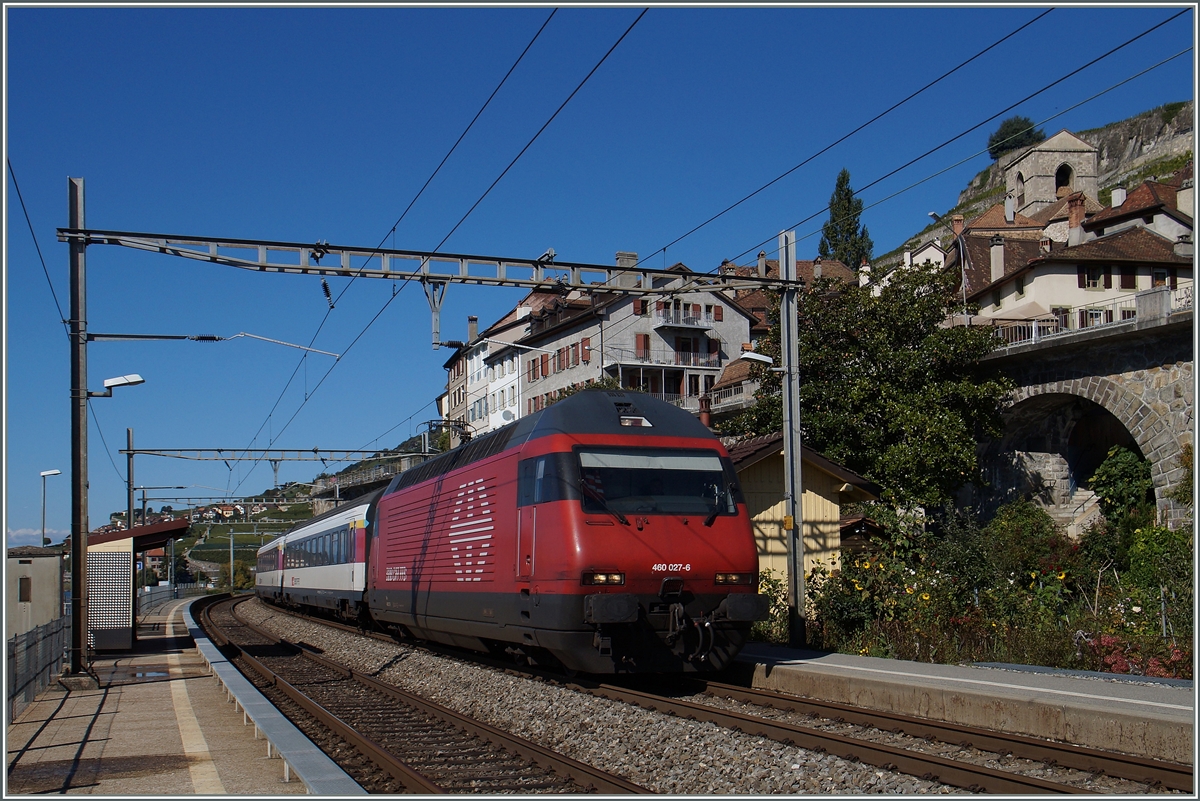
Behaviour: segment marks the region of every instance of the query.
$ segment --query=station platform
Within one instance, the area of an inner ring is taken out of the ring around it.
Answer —
[[[755,687],[886,712],[915,715],[940,721],[1056,740],[1081,746],[1194,765],[1196,711],[1192,681],[1066,671],[1015,665],[943,665],[783,648],[752,642],[738,655],[736,672]]]
[[[194,599],[169,601],[141,617],[133,650],[126,652],[101,653],[92,665],[95,682],[82,677],[52,684],[8,727],[6,796],[14,794],[87,794],[113,796],[146,795],[284,795],[305,793],[311,790],[247,716],[245,698],[236,700],[191,636],[187,609]]]

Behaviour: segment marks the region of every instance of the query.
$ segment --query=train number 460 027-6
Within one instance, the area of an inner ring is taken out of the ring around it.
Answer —
[[[682,571],[687,572],[691,570],[691,563],[654,563],[651,568],[653,572],[677,572]]]

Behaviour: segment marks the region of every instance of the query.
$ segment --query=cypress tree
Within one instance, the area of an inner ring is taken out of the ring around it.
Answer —
[[[864,259],[869,262],[872,257],[873,243],[865,226],[860,229],[859,224],[863,208],[863,201],[855,197],[850,186],[850,174],[844,167],[839,174],[829,205],[829,218],[823,227],[823,232],[818,247],[818,253],[822,259],[833,258],[840,261],[852,270],[857,271]]]

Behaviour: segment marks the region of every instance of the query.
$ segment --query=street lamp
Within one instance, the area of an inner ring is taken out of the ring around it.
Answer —
[[[959,255],[961,275],[963,310],[964,318],[967,318],[967,293],[965,269],[966,265],[965,254],[961,234],[956,234],[955,240]],[[942,223],[943,219],[941,215],[931,211],[926,214],[937,223]]]
[[[128,374],[130,375],[121,376],[104,380],[103,384],[106,389],[102,392],[89,392],[87,397],[111,397],[113,388],[123,386],[133,386],[145,383],[145,381],[139,374]]]
[[[45,502],[46,478],[49,476],[60,475],[62,471],[55,469],[51,470],[39,472],[42,479],[42,495],[41,499],[42,513],[41,531],[42,537],[42,545],[48,544],[48,540],[45,536]]]

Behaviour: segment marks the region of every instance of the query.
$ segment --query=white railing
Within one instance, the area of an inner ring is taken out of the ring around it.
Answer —
[[[755,393],[759,387],[759,382],[748,382],[710,392],[711,403],[714,409],[726,404],[742,401],[752,400]]]
[[[660,312],[656,312],[654,316],[656,324],[663,325],[674,325],[690,327],[710,327],[712,322],[711,318],[689,315],[683,315],[683,313],[665,310]]]
[[[605,347],[605,354],[617,362],[624,363],[711,368],[721,367],[720,353],[703,353],[652,348],[648,350],[616,347]]]
[[[1171,312],[1191,309],[1193,305],[1193,287],[1190,283],[1189,285],[1173,290],[1171,300]]]
[[[1056,308],[1051,314],[1028,320],[1012,322],[997,322],[996,326],[1001,337],[1007,345],[1031,343],[1082,330],[1126,323],[1137,318],[1137,303],[1135,295],[1126,295],[1105,302],[1080,306]]]

